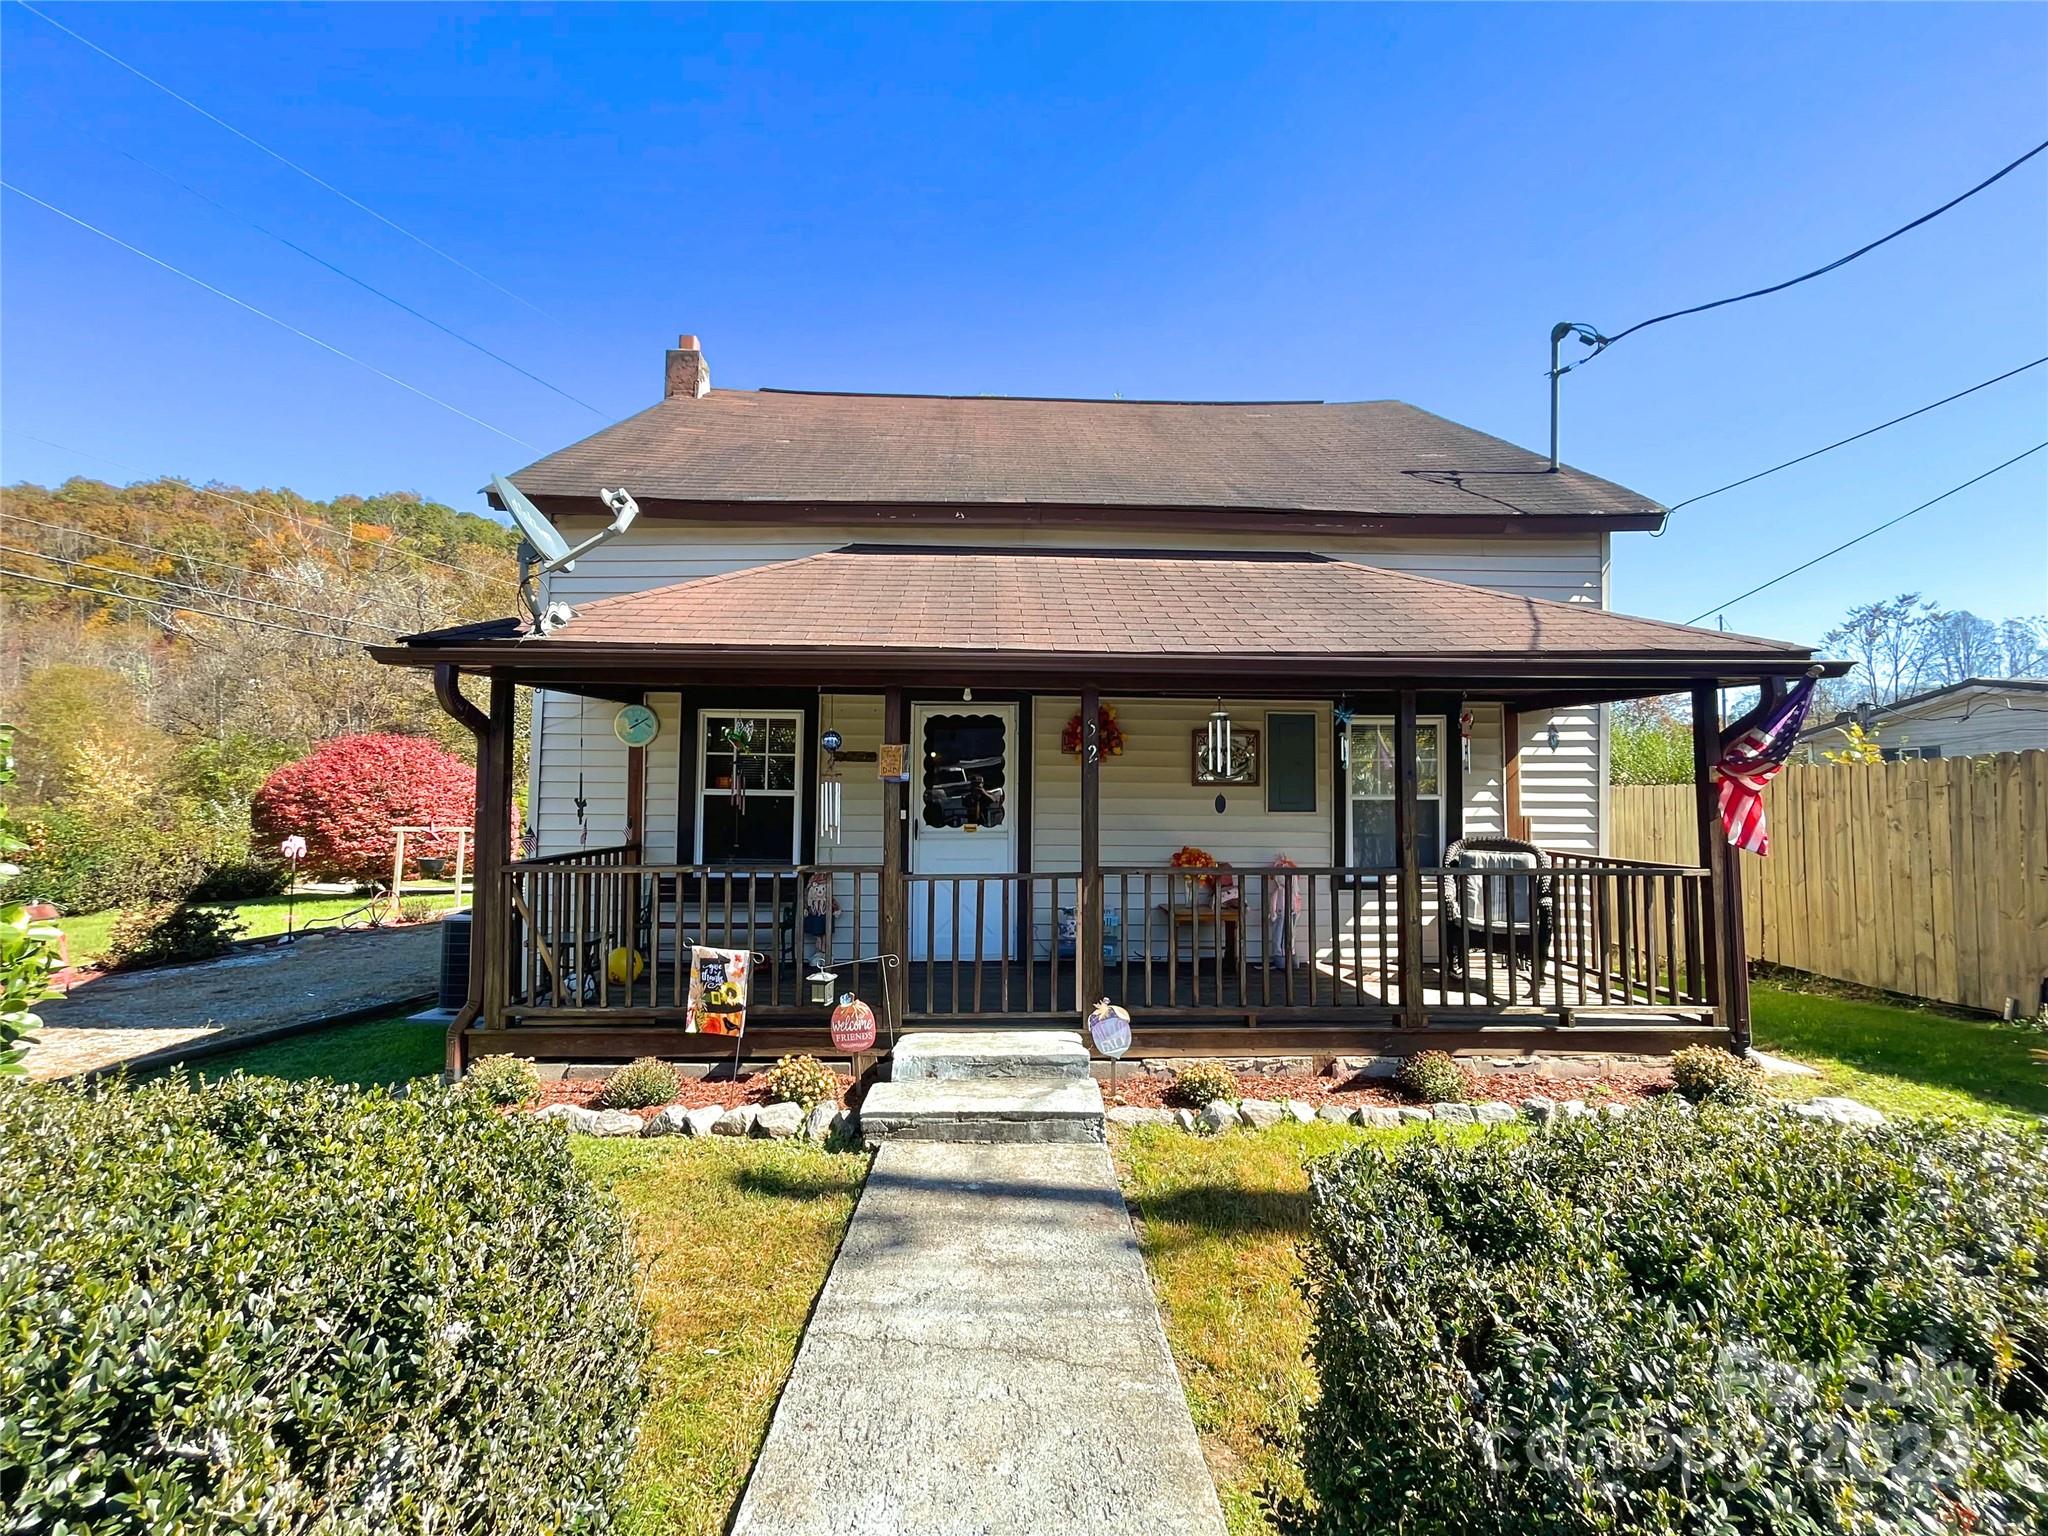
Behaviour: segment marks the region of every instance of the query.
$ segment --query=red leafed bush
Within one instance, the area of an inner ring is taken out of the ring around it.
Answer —
[[[389,879],[397,826],[469,827],[474,821],[474,768],[426,738],[393,734],[341,736],[325,742],[306,757],[273,771],[251,803],[254,836],[265,854],[274,852],[286,836],[304,836],[308,850],[302,872],[312,878]],[[452,832],[442,836],[408,834],[406,848],[409,865],[420,856],[454,856],[457,839]]]

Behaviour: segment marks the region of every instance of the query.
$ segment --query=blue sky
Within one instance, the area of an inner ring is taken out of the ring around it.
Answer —
[[[1545,439],[1545,337],[1555,319],[1621,325],[1805,271],[1938,204],[2048,135],[2048,7],[2015,5],[1228,8],[805,8],[47,5],[49,13],[512,291],[518,300],[433,255],[10,3],[0,4],[5,179],[546,451],[602,422],[268,240],[126,156],[137,155],[616,417],[658,396],[662,350],[681,329],[703,334],[718,385],[1164,397],[1400,398],[1535,447]],[[409,488],[472,509],[486,475],[536,456],[10,195],[0,196],[0,404],[5,480],[171,473],[327,494]],[[1779,296],[1644,331],[1566,379],[1565,458],[1671,503],[2048,353],[2048,154],[1950,214],[1836,274]],[[1617,539],[1615,606],[1680,620],[2047,437],[2048,366],[1941,412],[1678,516],[1668,536]],[[1728,613],[1731,627],[1812,640],[1851,602],[1912,587],[1989,616],[2048,610],[2048,453]]]

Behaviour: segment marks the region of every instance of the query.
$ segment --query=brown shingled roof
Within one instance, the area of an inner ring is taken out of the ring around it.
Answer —
[[[1200,403],[715,391],[703,399],[670,399],[536,462],[511,479],[546,508],[549,498],[590,498],[603,486],[625,484],[649,510],[754,503],[813,505],[1143,508],[1347,514],[1369,517],[1643,518],[1660,510],[1650,498],[1569,467],[1552,473],[1538,454],[1397,401]]]
[[[560,631],[519,643],[523,652],[599,647],[649,653],[737,650],[766,659],[780,652],[853,651],[977,655],[1082,653],[1133,658],[1336,658],[1340,657],[1709,658],[1729,662],[1802,660],[1805,647],[1616,614],[1592,606],[1534,599],[1313,555],[1215,557],[1177,552],[938,550],[893,546],[852,547],[587,603]]]

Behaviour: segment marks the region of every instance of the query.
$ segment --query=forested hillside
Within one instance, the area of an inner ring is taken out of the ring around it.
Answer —
[[[514,535],[499,523],[402,493],[314,502],[289,492],[161,480],[122,487],[76,478],[55,489],[22,483],[0,490],[0,720],[15,725],[16,807],[29,809],[42,849],[31,862],[67,861],[112,838],[95,867],[144,869],[203,843],[213,864],[246,856],[249,799],[271,769],[340,734],[389,731],[428,735],[467,755],[469,736],[439,710],[423,675],[372,664],[362,646],[407,632],[514,611]]]
[[[460,620],[512,611],[514,535],[496,522],[403,494],[310,501],[289,492],[156,481],[121,487],[76,478],[55,489],[18,483],[0,494],[0,710],[18,726],[19,794],[28,805],[60,800],[82,757],[112,758],[100,766],[138,771],[188,753],[278,761],[336,734],[385,729],[431,733],[459,749],[465,745],[418,678],[373,665],[361,654],[364,643]]]

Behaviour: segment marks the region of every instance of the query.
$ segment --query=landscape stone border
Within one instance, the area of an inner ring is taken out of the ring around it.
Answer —
[[[1234,1128],[1262,1129],[1281,1123],[1306,1124],[1317,1121],[1371,1129],[1394,1129],[1413,1124],[1496,1125],[1525,1120],[1538,1124],[1593,1118],[1620,1120],[1637,1111],[1620,1101],[1594,1106],[1580,1099],[1558,1100],[1534,1095],[1513,1106],[1503,1101],[1441,1103],[1436,1105],[1362,1106],[1325,1105],[1319,1110],[1300,1100],[1279,1101],[1246,1099],[1235,1104],[1215,1099],[1199,1111],[1138,1106],[1114,1106],[1105,1113],[1109,1123],[1125,1126],[1174,1126],[1184,1131],[1213,1136]],[[1878,1109],[1851,1098],[1821,1097],[1806,1101],[1781,1101],[1777,1107],[1787,1114],[1849,1126],[1880,1126],[1888,1120]],[[1661,1100],[1689,1113],[1692,1103],[1672,1093]]]
[[[573,1133],[602,1137],[750,1137],[781,1140],[802,1139],[824,1145],[851,1133],[855,1117],[833,1104],[820,1103],[808,1111],[792,1100],[761,1105],[747,1103],[733,1107],[668,1105],[643,1122],[628,1111],[598,1109],[560,1102],[532,1112],[536,1120],[562,1123]]]

